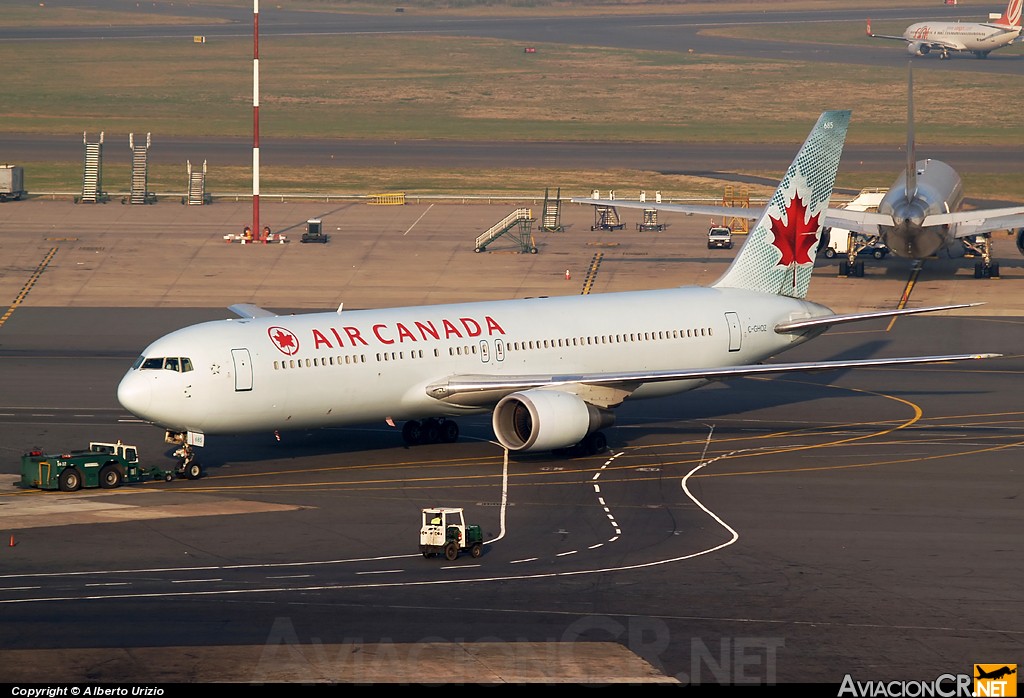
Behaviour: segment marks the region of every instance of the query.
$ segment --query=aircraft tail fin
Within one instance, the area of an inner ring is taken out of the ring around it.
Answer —
[[[741,250],[730,266],[714,286],[740,288],[799,298],[806,297],[821,233],[821,224],[830,199],[850,119],[850,111],[823,112],[813,129],[785,174],[762,215],[750,232]]]
[[[912,63],[908,63],[908,100],[906,162],[906,170],[905,187],[906,199],[909,204],[917,197],[917,186],[916,179],[917,171],[915,145],[913,94]]]
[[[1020,28],[1022,21],[1022,5],[1024,5],[1024,0],[1009,0],[1008,6],[1002,16],[994,23],[998,25],[1013,28]]]

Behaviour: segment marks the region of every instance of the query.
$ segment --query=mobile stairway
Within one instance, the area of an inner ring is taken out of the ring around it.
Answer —
[[[210,195],[205,192],[205,179],[207,171],[207,162],[204,160],[201,170],[194,169],[190,161],[187,161],[188,184],[187,197],[181,202],[189,205],[203,205],[211,203],[212,199]]]
[[[151,134],[147,133],[145,143],[137,142],[134,138],[134,133],[129,133],[129,145],[132,152],[132,164],[130,193],[127,202],[134,205],[154,203],[156,199],[155,194],[148,192],[148,151],[151,146]]]
[[[595,221],[591,228],[592,231],[599,230],[607,230],[611,231],[624,229],[625,225],[621,220],[615,207],[606,205],[594,205]]]
[[[541,229],[546,232],[562,232],[564,229],[560,222],[560,209],[561,201],[559,188],[554,198],[550,198],[549,191],[546,187],[545,194],[544,205],[541,225]]]
[[[536,254],[538,250],[531,230],[533,221],[531,209],[521,208],[514,211],[476,238],[474,251],[478,253],[483,251],[496,240],[507,235],[513,238],[522,253]]]
[[[84,158],[83,180],[82,195],[76,199],[76,203],[105,203],[110,197],[102,190],[102,150],[104,138],[103,132],[100,133],[98,141],[90,143],[85,132],[83,132],[83,140],[85,153]]]

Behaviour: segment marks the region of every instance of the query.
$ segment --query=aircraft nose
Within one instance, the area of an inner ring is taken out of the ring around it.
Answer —
[[[125,375],[119,384],[117,391],[117,399],[123,407],[134,415],[144,417],[150,406],[152,399],[152,390],[149,381],[141,379],[136,370]]]

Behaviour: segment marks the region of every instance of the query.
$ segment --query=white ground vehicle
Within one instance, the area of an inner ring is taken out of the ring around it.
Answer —
[[[463,508],[445,507],[423,508],[420,535],[420,550],[424,557],[428,558],[436,554],[443,554],[450,561],[456,560],[460,551],[468,550],[473,558],[478,558],[482,554],[483,546],[482,533],[479,525],[465,525]]]
[[[708,232],[708,249],[722,248],[723,249],[730,249],[733,247],[732,232],[731,228],[724,226],[711,226]]]

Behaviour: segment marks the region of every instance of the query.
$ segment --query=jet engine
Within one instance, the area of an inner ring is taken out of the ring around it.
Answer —
[[[533,389],[508,395],[499,402],[493,412],[492,423],[495,434],[499,442],[510,451],[531,451],[552,450],[574,446],[590,434],[613,424],[615,415],[609,410],[599,408],[589,404],[575,394],[554,390]]]
[[[924,56],[930,52],[930,46],[919,42],[912,42],[907,45],[907,50],[909,54],[917,56]]]
[[[1024,227],[1015,230],[1016,245],[1019,251],[1024,256]]]

